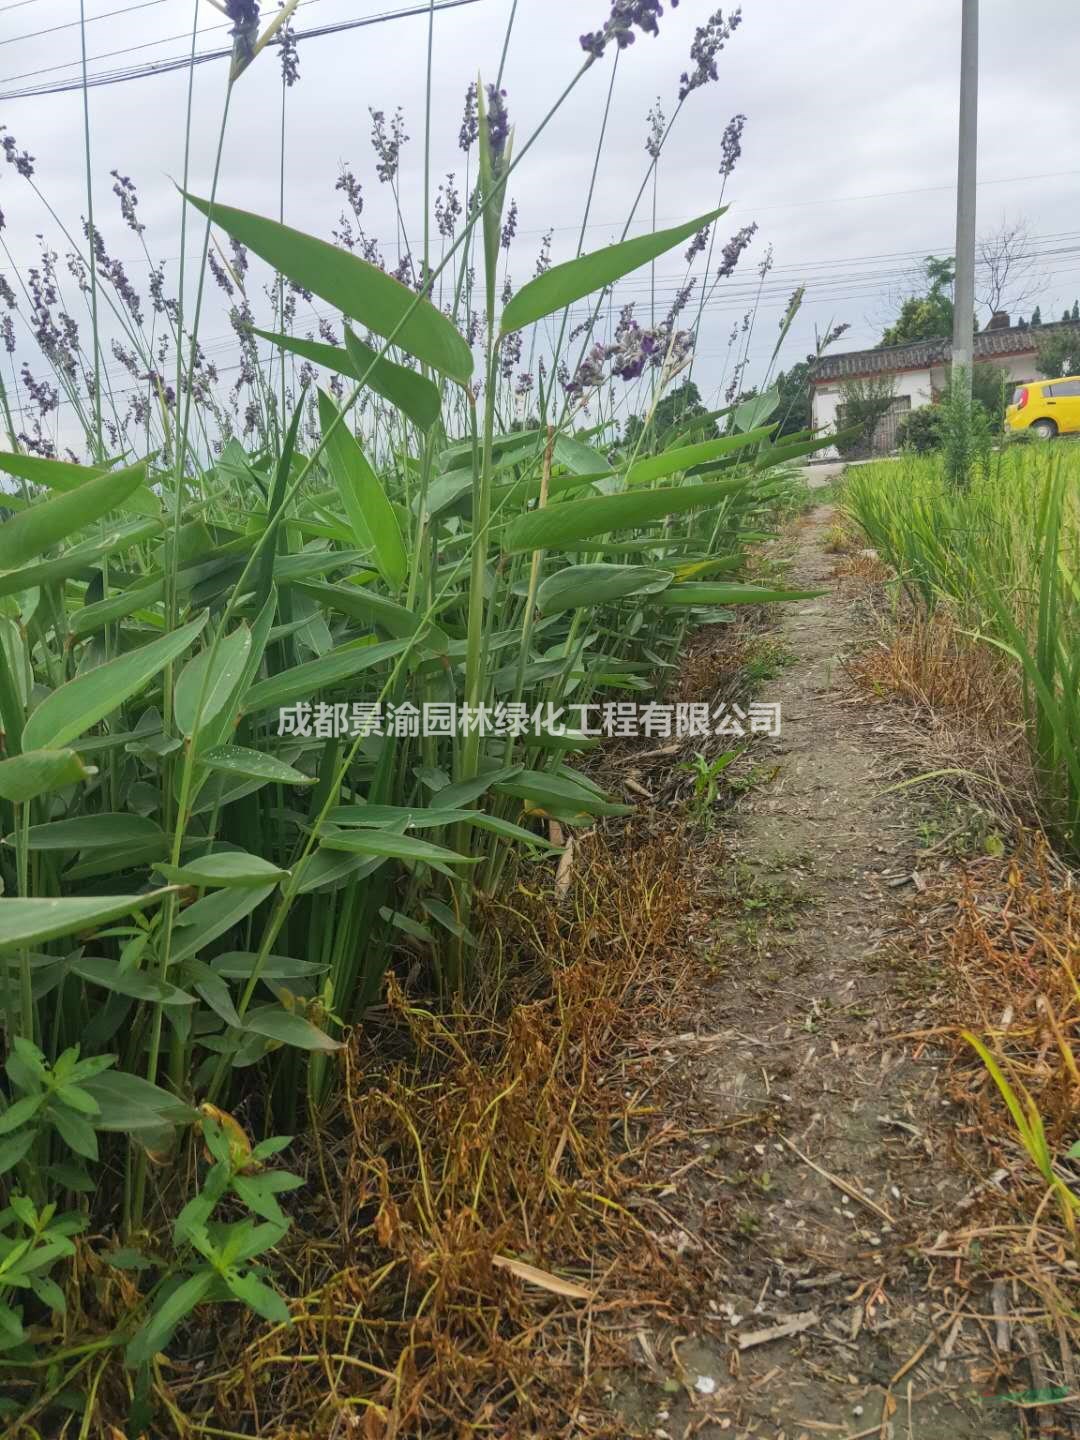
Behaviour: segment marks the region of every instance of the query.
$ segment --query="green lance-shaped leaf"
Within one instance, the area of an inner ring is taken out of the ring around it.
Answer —
[[[82,1086],[99,1105],[94,1128],[112,1132],[135,1133],[141,1130],[159,1131],[164,1126],[186,1122],[196,1118],[196,1112],[175,1096],[143,1078],[128,1072],[112,1069],[79,1082]]]
[[[23,732],[23,744],[28,750],[64,746],[118,708],[124,701],[144,688],[158,672],[187,649],[205,625],[208,612],[204,612],[197,619],[175,631],[74,678],[47,696],[30,715]]]
[[[325,453],[331,474],[342,498],[358,545],[371,548],[374,561],[392,590],[402,588],[409,573],[409,563],[396,515],[375,473],[330,396],[320,389],[319,396],[320,423],[326,440]]]
[[[286,877],[287,873],[264,858],[241,851],[226,851],[207,855],[179,866],[162,863],[155,864],[154,869],[160,873],[171,883],[208,887],[244,887],[274,884]]]
[[[161,520],[145,520],[122,527],[106,539],[87,542],[66,551],[59,557],[29,565],[0,575],[0,596],[12,595],[39,586],[47,585],[79,575],[89,578],[98,562],[114,551],[127,548],[159,532],[163,527]]]
[[[167,1346],[176,1328],[207,1295],[217,1280],[216,1272],[208,1267],[190,1276],[175,1288],[166,1291],[148,1320],[128,1345],[125,1354],[128,1367],[136,1368],[149,1362]]]
[[[748,483],[745,476],[734,476],[722,481],[590,497],[562,502],[517,517],[507,532],[503,548],[509,553],[538,549],[564,548],[586,539],[620,530],[635,528],[655,522],[670,514],[680,513],[713,504],[744,487]]]
[[[307,775],[274,756],[242,746],[222,745],[208,751],[200,757],[202,763],[207,769],[245,777],[249,779],[263,780],[290,785],[310,785],[315,783],[315,777]]]
[[[123,813],[100,813],[30,826],[26,833],[25,842],[29,850],[86,850],[102,848],[128,848],[141,845],[153,850],[165,839],[165,833],[156,822],[138,815]],[[5,836],[5,843],[15,845],[18,836]]]
[[[201,727],[210,723],[220,712],[234,692],[243,672],[251,646],[251,630],[244,622],[223,639],[215,651],[211,644],[188,662],[177,679],[174,697],[174,717],[182,733],[190,738],[194,731],[197,717]],[[199,709],[200,697],[203,701],[201,715]]]
[[[732,428],[738,431],[748,432],[765,424],[778,408],[781,397],[777,386],[764,393],[750,397],[735,408],[732,418]]]
[[[633,813],[633,807],[607,801],[601,793],[587,787],[584,782],[576,782],[564,776],[544,772],[524,771],[517,777],[494,787],[498,793],[521,800],[534,807],[569,807],[583,813],[600,816],[619,816]]]
[[[288,278],[317,295],[384,338],[391,338],[404,350],[462,384],[468,384],[474,367],[470,347],[451,323],[436,307],[373,265],[343,249],[269,219],[191,195],[186,196],[195,207]]]
[[[91,929],[115,919],[157,903],[169,890],[164,888],[146,894],[120,896],[106,895],[84,898],[0,898],[0,951],[41,943],[51,939]]]
[[[337,648],[313,661],[302,664],[253,685],[242,698],[241,709],[244,714],[251,714],[289,704],[298,699],[311,700],[322,688],[336,685],[399,654],[411,644],[410,639],[401,639],[373,645],[351,644]]]
[[[146,462],[142,461],[119,472],[92,475],[76,488],[44,501],[33,504],[0,527],[0,570],[11,570],[28,563],[47,549],[115,509],[139,488],[146,476]]]
[[[427,377],[378,355],[377,351],[360,340],[346,327],[346,347],[256,329],[253,333],[287,351],[299,355],[315,364],[358,381],[365,377],[367,386],[392,404],[419,427],[425,429],[438,419],[440,412],[440,396],[437,388]]]
[[[175,964],[198,954],[213,941],[244,919],[265,899],[272,893],[274,886],[265,882],[261,885],[241,888],[224,888],[197,901],[180,914],[173,945],[172,959]]]
[[[97,770],[85,766],[80,756],[71,749],[41,749],[28,751],[0,762],[0,798],[15,803],[25,802],[41,795],[87,779]]]
[[[105,466],[85,466],[18,453],[0,452],[0,470],[38,486],[62,493],[71,492],[89,480],[107,473]],[[158,516],[161,512],[161,504],[153,494],[136,488],[118,504],[118,508],[146,515]]]
[[[380,830],[325,834],[322,841],[326,848],[373,856],[443,864],[478,864],[480,858],[465,856],[444,847],[403,834],[395,834]]]
[[[671,449],[637,462],[626,471],[624,478],[627,485],[647,483],[712,461],[768,438],[774,427],[763,427],[758,430]]]
[[[643,566],[598,563],[589,565],[568,566],[545,579],[537,589],[536,604],[542,614],[548,615],[575,608],[602,604],[635,594],[650,594],[665,589],[671,582],[671,572]]]
[[[136,999],[173,1006],[188,1006],[195,1003],[195,997],[156,976],[140,970],[122,968],[118,962],[104,957],[84,957],[73,960],[68,968],[82,979],[112,992]]]
[[[325,608],[331,608],[365,625],[374,625],[395,637],[402,638],[412,637],[424,627],[423,648],[443,650],[449,643],[448,638],[433,625],[426,626],[419,616],[397,602],[375,592],[366,586],[353,583],[333,584],[317,581],[297,582],[295,589],[317,601]]]
[[[281,1043],[308,1050],[329,1051],[342,1048],[341,1042],[335,1040],[302,1016],[275,1005],[269,1005],[251,1010],[245,1015],[245,1029]]]
[[[721,207],[682,225],[620,242],[553,267],[526,284],[511,299],[502,312],[501,329],[504,334],[520,329],[612,283],[678,245],[704,227],[713,223],[727,208]]]

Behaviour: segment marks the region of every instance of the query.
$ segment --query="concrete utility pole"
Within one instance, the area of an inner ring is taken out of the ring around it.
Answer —
[[[973,337],[978,107],[978,34],[979,0],[962,0],[962,20],[959,135],[954,301],[954,323],[952,345],[953,380],[955,384],[962,369],[965,375],[967,395],[971,394],[971,367],[973,359]]]

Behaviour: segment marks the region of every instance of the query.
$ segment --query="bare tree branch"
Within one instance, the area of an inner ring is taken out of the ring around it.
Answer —
[[[977,245],[976,270],[978,303],[987,310],[988,319],[997,311],[1015,312],[1042,293],[1045,287],[1038,274],[1029,223],[1022,217],[1011,220],[1004,217],[998,229],[980,239]]]

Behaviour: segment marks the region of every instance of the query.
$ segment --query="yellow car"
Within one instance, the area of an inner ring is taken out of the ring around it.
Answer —
[[[1039,438],[1048,439],[1060,434],[1080,433],[1080,375],[1056,379],[1033,382],[1017,387],[1005,414],[1006,427],[1016,431],[1027,430]]]

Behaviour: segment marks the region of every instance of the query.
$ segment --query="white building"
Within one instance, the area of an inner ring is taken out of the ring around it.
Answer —
[[[901,345],[823,356],[812,366],[811,379],[813,427],[821,433],[843,427],[844,385],[852,381],[892,377],[893,401],[871,438],[870,448],[873,453],[887,453],[895,449],[896,427],[902,415],[938,400],[947,387],[950,342],[943,338]],[[1061,325],[1011,326],[1007,314],[995,314],[986,329],[974,335],[974,363],[1002,369],[1010,383],[1020,384],[1039,378],[1036,366],[1036,343],[1039,337],[1074,327]],[[835,450],[822,450],[821,457],[835,457]]]

